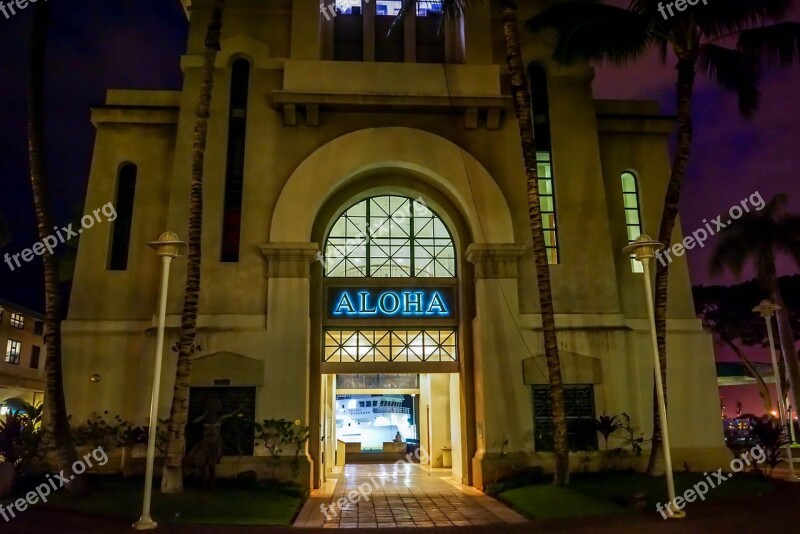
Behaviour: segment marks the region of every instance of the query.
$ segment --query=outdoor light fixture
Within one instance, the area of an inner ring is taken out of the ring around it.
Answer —
[[[159,299],[159,316],[151,403],[145,483],[142,514],[139,520],[133,524],[133,528],[140,530],[151,530],[157,528],[157,524],[150,516],[155,447],[158,421],[158,402],[159,398],[167,300],[169,276],[169,271],[172,259],[180,255],[180,248],[183,244],[174,232],[164,232],[157,241],[147,243],[148,246],[156,250],[157,255],[162,257],[162,275]]]
[[[101,381],[101,375],[96,373],[90,375],[90,381],[94,383],[97,383]]]
[[[623,249],[624,254],[634,254],[634,259],[640,262],[643,268],[643,275],[651,341],[654,360],[654,376],[661,426],[666,476],[669,499],[667,507],[669,513],[667,517],[674,519],[684,518],[686,514],[683,510],[671,509],[671,504],[675,502],[676,497],[672,467],[665,397],[659,359],[652,290],[650,276],[650,260],[655,257],[656,252],[665,247],[661,242],[653,240],[647,235],[641,234],[634,241]]]
[[[778,410],[781,426],[785,429],[787,421],[790,426],[793,424],[787,410],[783,394],[776,353],[774,345],[774,338],[771,323],[771,318],[781,307],[767,299],[763,299],[752,311],[761,315],[764,319],[766,323],[769,344],[775,382]],[[787,480],[796,482],[800,481],[800,479],[795,475],[793,463],[791,442],[787,444],[787,457],[789,468],[789,473]]]

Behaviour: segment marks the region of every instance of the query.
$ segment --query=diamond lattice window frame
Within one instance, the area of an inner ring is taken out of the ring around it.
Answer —
[[[453,278],[457,277],[455,247],[452,235],[442,219],[422,202],[398,195],[380,195],[361,200],[347,208],[334,222],[325,240],[324,276],[330,278]]]

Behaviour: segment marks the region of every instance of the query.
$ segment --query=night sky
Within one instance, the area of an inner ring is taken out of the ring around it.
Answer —
[[[187,24],[178,0],[51,0],[51,38],[48,46],[46,128],[49,177],[52,183],[51,196],[56,223],[66,224],[74,214],[82,212],[95,131],[89,120],[89,108],[103,103],[107,88],[174,89],[181,88],[180,55],[184,52]],[[762,107],[753,120],[740,118],[735,98],[703,80],[698,85],[695,106],[695,146],[681,208],[685,231],[699,228],[704,218],[709,220],[758,190],[766,201],[778,192],[788,192],[792,211],[800,211],[800,97],[800,66],[791,69],[766,71],[762,84]],[[0,93],[0,211],[9,222],[14,238],[0,253],[16,253],[35,242],[35,224],[27,172],[26,128],[28,40],[33,11],[30,7],[7,20],[0,15],[1,80]],[[594,91],[598,98],[632,98],[660,100],[664,112],[674,113],[674,68],[662,66],[653,55],[627,68],[598,65]],[[42,309],[41,262],[33,262],[12,273],[0,262],[0,293],[2,297],[36,309]],[[734,278],[712,279],[707,272],[707,258],[713,244],[688,252],[694,283],[730,283]],[[797,272],[796,267],[787,261],[781,262],[781,275]],[[656,234],[658,221],[645,221],[647,231]],[[800,20],[800,8],[796,8],[792,20]]]

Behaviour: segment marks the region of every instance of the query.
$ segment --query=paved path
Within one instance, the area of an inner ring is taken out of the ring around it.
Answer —
[[[414,464],[404,463],[400,465],[389,464],[345,465],[343,472],[333,475],[320,490],[314,490],[293,526],[307,528],[386,528],[409,527],[443,527],[510,524],[527,522],[525,518],[474,488],[459,483],[450,477],[450,469],[426,471]]]

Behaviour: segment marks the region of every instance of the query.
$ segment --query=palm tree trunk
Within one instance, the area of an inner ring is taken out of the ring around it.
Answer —
[[[569,480],[569,457],[563,389],[552,298],[549,267],[545,244],[541,212],[536,161],[536,152],[531,111],[531,97],[518,37],[517,6],[511,0],[502,0],[502,17],[507,63],[511,79],[512,98],[519,129],[527,182],[527,195],[539,294],[539,300],[542,318],[545,353],[548,370],[554,432],[554,485],[567,484]]]
[[[47,431],[52,434],[55,446],[54,454],[58,468],[72,481],[67,484],[67,489],[80,493],[87,489],[85,477],[71,474],[73,465],[78,459],[69,425],[63,383],[61,332],[61,301],[60,297],[57,258],[47,251],[43,254],[45,294],[45,325],[44,340],[46,347],[45,371],[46,383],[45,406]],[[53,220],[49,207],[48,186],[44,163],[44,76],[49,6],[41,1],[36,7],[34,16],[30,62],[30,94],[28,114],[28,131],[30,174],[39,239],[43,240],[52,232]]]
[[[791,402],[793,410],[797,410],[800,405],[800,368],[797,351],[795,347],[794,337],[788,313],[788,309],[782,296],[779,286],[774,256],[770,253],[770,257],[766,258],[766,284],[772,301],[781,308],[775,313],[778,330],[778,336],[792,393]],[[775,379],[777,385],[782,378],[778,375]],[[781,399],[779,406],[786,399]],[[784,395],[788,396],[788,392],[784,391]]]
[[[188,232],[187,271],[175,383],[168,427],[166,451],[161,487],[162,493],[181,493],[183,489],[183,471],[182,466],[185,448],[185,433],[188,416],[188,406],[192,357],[195,351],[196,330],[201,270],[201,249],[204,161],[217,53],[220,49],[220,41],[224,0],[214,0],[206,35],[204,59],[198,105],[196,110],[193,142]]]
[[[691,56],[683,56],[678,59],[677,104],[677,147],[666,192],[659,232],[658,240],[669,249],[679,209],[680,193],[687,171],[692,142],[692,124],[691,105],[695,76],[695,58]],[[667,401],[667,363],[666,328],[667,318],[668,272],[669,263],[656,262],[655,293],[654,300],[655,318],[660,367],[659,371],[662,376],[665,397]],[[653,426],[652,443],[647,472],[650,476],[659,476],[664,474],[663,449],[661,427],[654,385],[653,394]]]

